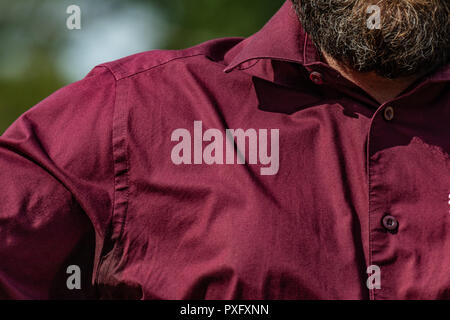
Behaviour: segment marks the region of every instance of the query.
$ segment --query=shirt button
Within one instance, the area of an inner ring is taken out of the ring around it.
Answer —
[[[390,121],[392,121],[394,118],[394,108],[390,106],[389,106],[385,108],[384,112],[384,116],[385,120]]]
[[[312,72],[310,75],[310,80],[317,85],[319,85],[323,84],[323,81],[322,74],[318,72]]]
[[[390,215],[387,215],[383,217],[382,222],[383,227],[390,232],[394,232],[397,231],[399,224],[396,218]]]

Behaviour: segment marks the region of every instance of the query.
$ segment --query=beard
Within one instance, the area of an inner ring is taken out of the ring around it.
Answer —
[[[449,20],[450,0],[375,0],[371,2],[363,0],[292,0],[294,7],[305,30],[310,36],[318,49],[324,52],[346,67],[362,73],[373,72],[382,77],[393,79],[415,76],[421,76],[431,72],[449,63],[450,39],[450,24]],[[371,15],[367,10],[370,5],[377,5],[380,9],[380,29],[372,29],[368,27],[368,21]]]

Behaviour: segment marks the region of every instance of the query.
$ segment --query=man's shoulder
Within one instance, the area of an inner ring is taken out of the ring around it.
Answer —
[[[227,55],[231,49],[243,40],[242,38],[224,38],[220,39],[216,39],[205,42],[190,48],[179,50],[153,50],[132,55],[113,61],[101,64],[97,67],[106,67],[114,76],[117,81],[125,78],[132,77],[138,74],[143,73],[174,62],[180,62],[184,64],[189,64],[193,57],[198,57],[203,58],[201,63],[216,63],[223,64],[225,69],[227,62]]]

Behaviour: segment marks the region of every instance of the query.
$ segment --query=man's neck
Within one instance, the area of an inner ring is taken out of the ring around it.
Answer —
[[[367,73],[363,73],[355,71],[344,66],[325,53],[322,53],[326,61],[332,68],[336,70],[344,77],[364,90],[378,102],[382,104],[397,97],[398,96],[413,83],[419,78],[415,76],[405,78],[393,79],[384,78],[377,75],[373,72]]]

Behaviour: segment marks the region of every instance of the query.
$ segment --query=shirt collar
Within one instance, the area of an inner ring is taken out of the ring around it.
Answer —
[[[287,0],[281,8],[261,30],[252,36],[244,40],[236,49],[239,52],[230,52],[231,58],[228,65],[223,71],[229,72],[246,62],[256,59],[268,59],[298,63],[305,65],[320,61],[320,56],[314,45],[307,35],[304,31],[290,1],[291,0]]]

